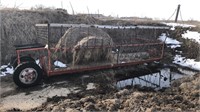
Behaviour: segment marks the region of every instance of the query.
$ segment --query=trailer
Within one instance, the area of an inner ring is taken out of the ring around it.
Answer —
[[[88,71],[117,68],[120,67],[131,66],[139,64],[148,63],[161,60],[163,58],[164,48],[164,43],[157,39],[159,35],[163,33],[167,33],[170,28],[166,26],[149,26],[141,25],[123,26],[101,25],[74,24],[65,24],[51,23],[49,24],[36,24],[35,27],[37,31],[37,41],[33,44],[15,45],[17,57],[13,64],[15,70],[13,75],[13,79],[16,85],[20,87],[28,87],[36,85],[39,83],[44,75],[48,77],[63,74],[68,74]]]

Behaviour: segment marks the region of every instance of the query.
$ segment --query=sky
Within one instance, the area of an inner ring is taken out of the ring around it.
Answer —
[[[67,10],[69,12],[68,13],[72,14],[72,10],[70,4],[71,3],[75,13],[99,13],[108,16],[110,15],[116,17],[129,17],[133,16],[142,17],[149,17],[155,19],[164,19],[168,20],[170,18],[177,8],[178,4],[182,5],[181,6],[181,18],[179,15],[179,20],[196,20],[200,21],[200,14],[198,14],[198,11],[200,11],[200,5],[199,7],[200,1],[198,0],[0,0],[2,5],[0,6],[13,8],[14,7],[18,7],[21,9],[28,9],[37,5],[42,5],[46,7],[62,8]],[[175,13],[174,15],[171,19],[171,20],[175,18]]]

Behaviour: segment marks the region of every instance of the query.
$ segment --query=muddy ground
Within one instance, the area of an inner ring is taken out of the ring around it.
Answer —
[[[200,111],[200,102],[199,98],[200,88],[200,74],[196,74],[192,76],[189,76],[173,81],[170,88],[164,88],[157,90],[150,87],[142,87],[138,85],[134,85],[132,86],[128,85],[123,88],[116,88],[116,79],[114,75],[120,71],[116,70],[108,70],[106,71],[99,71],[77,74],[63,75],[44,79],[38,86],[30,88],[24,89],[19,88],[13,83],[11,74],[5,77],[1,77],[1,94],[0,111],[55,111],[53,112],[61,111],[113,111],[149,111],[147,112],[156,111]]]
[[[88,90],[74,94],[70,94],[66,97],[58,97],[56,96],[47,100],[48,102],[44,103],[42,106],[31,110],[32,111],[88,111],[145,111],[149,112],[154,111],[199,111],[200,109],[199,92],[199,84],[200,74],[198,74],[191,77],[179,80],[174,83],[173,82],[172,88],[164,89],[163,89],[159,91],[154,91],[153,89],[144,87],[142,88],[136,87],[138,86],[132,87],[128,87],[121,90],[112,91],[112,92],[99,93],[99,89]],[[106,89],[102,91],[105,91],[109,89],[110,88],[103,88]],[[191,88],[190,85],[194,85]]]

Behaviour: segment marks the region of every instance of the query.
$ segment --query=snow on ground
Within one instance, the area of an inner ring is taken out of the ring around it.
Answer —
[[[163,41],[164,43],[164,40],[166,44],[175,44],[173,45],[177,44],[181,44],[182,43],[176,40],[177,39],[173,39],[171,38],[166,36],[166,33],[162,33],[160,37],[159,35],[159,40]],[[165,41],[165,39],[166,39],[166,40]]]
[[[86,90],[96,89],[95,84],[93,83],[88,83],[87,86]]]
[[[182,55],[175,55],[173,63],[177,64],[181,66],[187,67],[192,69],[199,70],[200,72],[200,62],[198,62],[193,59],[185,59],[187,58],[180,56]],[[172,49],[176,48],[177,47],[181,47],[180,43],[181,44],[183,44],[175,39],[173,39],[169,37],[167,37],[165,33],[164,33],[160,35],[158,39],[162,41],[163,43],[164,41],[166,45]],[[186,38],[195,40],[196,41],[200,44],[200,33],[192,31],[187,31],[186,33],[182,35],[182,38]],[[182,51],[180,51],[176,50],[176,52],[182,53]]]
[[[14,68],[10,66],[6,65],[2,65],[0,68],[0,76],[4,76],[8,74],[13,74],[14,70]]]
[[[182,34],[182,37],[187,39],[191,39],[199,43],[200,45],[200,33],[199,33],[195,31],[189,31],[189,29],[186,33]]]
[[[159,35],[158,41],[159,40],[163,42],[166,42],[164,43],[169,45],[167,46],[172,48],[181,47],[180,43],[181,44],[183,44],[175,39],[173,39],[169,37],[167,37],[166,33],[162,33],[160,37]]]
[[[185,59],[187,58],[180,56],[182,55],[176,55],[174,58],[174,59],[173,63],[186,67],[188,67],[192,69],[199,70],[200,72],[200,62],[197,62],[193,59]]]
[[[37,62],[35,63],[39,65],[39,59],[38,59],[34,62]]]
[[[188,28],[191,27],[195,27],[195,25],[184,24],[178,23],[164,23],[166,22],[162,23],[168,25],[166,26],[171,26],[172,27],[171,30],[175,30],[175,27],[179,26],[180,27]]]
[[[67,67],[66,64],[63,63],[59,61],[55,61],[54,64],[55,66],[62,67]]]

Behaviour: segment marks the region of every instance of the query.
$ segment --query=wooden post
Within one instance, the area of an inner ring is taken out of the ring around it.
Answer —
[[[179,3],[177,10],[175,21],[176,22],[177,22],[180,9],[180,5]]]

